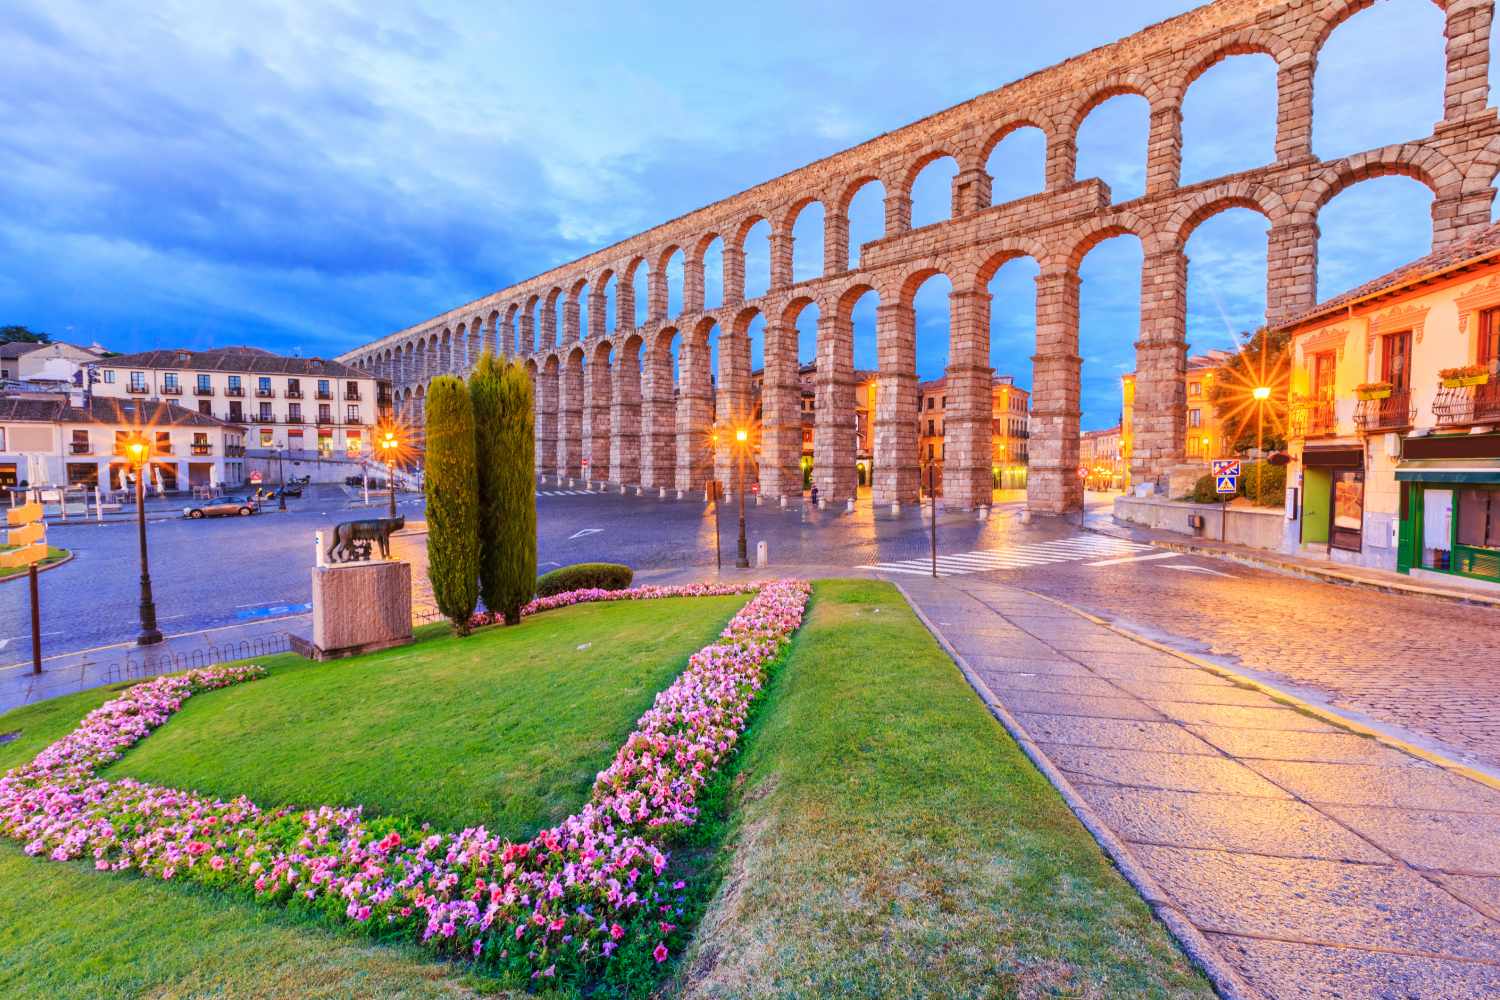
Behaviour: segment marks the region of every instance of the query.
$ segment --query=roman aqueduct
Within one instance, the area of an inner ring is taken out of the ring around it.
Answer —
[[[872,491],[876,503],[916,500],[919,488],[914,293],[938,272],[951,281],[945,504],[986,506],[991,498],[990,280],[1002,263],[1027,255],[1038,264],[1029,505],[1042,512],[1079,508],[1079,264],[1096,243],[1127,232],[1140,239],[1143,252],[1132,473],[1136,482],[1154,480],[1183,459],[1187,240],[1199,223],[1231,207],[1251,208],[1268,219],[1267,319],[1291,316],[1315,302],[1319,209],[1345,187],[1374,176],[1399,173],[1432,190],[1433,245],[1441,248],[1489,224],[1500,155],[1500,124],[1487,99],[1492,0],[1435,0],[1447,19],[1444,116],[1427,137],[1324,162],[1312,153],[1313,80],[1320,48],[1335,28],[1373,0],[1219,0],[651,229],[590,255],[348,352],[339,359],[388,380],[407,419],[419,422],[424,383],[437,374],[464,371],[483,348],[522,358],[536,381],[538,471],[653,489],[699,490],[720,462],[720,478],[729,478],[727,445],[714,454],[711,429],[743,420],[751,407],[749,327],[758,315],[764,323],[764,373],[759,450],[760,490],[768,498],[800,493],[802,444],[796,322],[803,308],[818,307],[814,476],[823,496],[840,501],[856,490],[852,307],[863,294],[875,292],[878,370]],[[1183,94],[1198,76],[1228,56],[1266,53],[1278,67],[1274,163],[1190,186],[1180,186]],[[1076,178],[1077,132],[1090,110],[1120,93],[1144,96],[1150,107],[1145,196],[1114,205],[1103,181]],[[1045,191],[1014,201],[991,205],[990,150],[1023,126],[1039,128],[1046,139]],[[911,227],[911,186],[922,167],[945,155],[957,160],[950,220]],[[814,201],[825,209],[822,275],[793,281],[792,231],[797,218]],[[858,189],[876,179],[884,188],[884,237],[863,245],[851,269],[848,208]],[[762,219],[770,224],[770,290],[751,300],[744,296],[746,235]],[[704,309],[704,253],[716,238],[723,243],[723,305]],[[668,316],[667,263],[678,252],[686,259],[681,312]],[[646,268],[647,320],[636,324],[635,277]],[[615,329],[606,333],[604,288],[615,282]],[[718,327],[718,373],[710,371],[709,335]]]

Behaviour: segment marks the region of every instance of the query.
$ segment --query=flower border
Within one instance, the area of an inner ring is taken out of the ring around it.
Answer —
[[[0,833],[24,843],[26,853],[61,862],[91,856],[96,868],[252,891],[256,898],[326,912],[383,934],[409,932],[437,951],[524,977],[578,980],[598,975],[627,951],[665,962],[683,932],[669,918],[681,912],[683,882],[666,885],[666,840],[698,819],[698,794],[736,748],[767,672],[801,623],[811,589],[805,581],[783,580],[759,585],[707,584],[612,591],[580,590],[530,602],[523,615],[586,602],[755,593],[714,642],[693,654],[682,674],[656,697],[578,812],[523,844],[504,841],[480,826],[445,835],[392,818],[365,819],[359,806],[264,811],[244,796],[225,801],[128,779],[103,781],[95,773],[169,719],[191,695],[267,676],[259,666],[215,667],[140,683],[89,713],[76,729],[0,779]]]

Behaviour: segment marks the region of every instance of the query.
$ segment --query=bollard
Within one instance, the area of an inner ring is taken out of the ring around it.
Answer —
[[[684,490],[676,490],[676,499],[680,501],[684,499]]]
[[[1022,524],[1030,524],[1032,519],[1032,513],[1029,508],[1023,508],[1020,514],[1020,520]]]
[[[890,506],[890,513],[893,515],[899,515],[901,512],[901,506],[899,500],[894,500]]]
[[[755,496],[755,506],[758,507],[762,505],[763,501],[763,496],[757,493]]]
[[[764,540],[757,542],[756,549],[756,564],[758,568],[766,568],[769,564],[768,547],[768,543]]]
[[[846,507],[846,513],[854,513],[856,509],[856,500],[852,497],[847,500]]]
[[[828,501],[825,499],[820,498],[816,507],[820,510],[826,510]]]
[[[658,498],[661,500],[667,499],[667,490],[664,486],[659,488]]]
[[[988,507],[981,506],[977,510],[977,519],[982,522],[987,520],[990,512]]]
[[[780,497],[779,505],[781,509],[786,509],[788,506],[788,498],[784,495]]]
[[[326,557],[326,551],[324,543],[324,530],[319,530],[315,532],[314,540],[316,548],[316,554],[315,565],[319,567],[328,565]]]

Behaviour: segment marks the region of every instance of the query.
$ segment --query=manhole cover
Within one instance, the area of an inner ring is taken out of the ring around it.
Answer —
[[[21,731],[12,731],[10,732],[0,733],[0,744],[4,744],[12,741],[16,739],[21,735]]]

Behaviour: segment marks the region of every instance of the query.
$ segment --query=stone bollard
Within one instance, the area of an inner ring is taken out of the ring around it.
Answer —
[[[1023,508],[1020,514],[1020,520],[1022,524],[1030,524],[1032,520],[1032,513],[1029,508]]]
[[[989,516],[990,508],[982,506],[977,509],[977,519],[982,522],[987,520]]]
[[[758,507],[762,505],[763,501],[763,496],[757,493],[755,496],[755,506]]]
[[[890,513],[893,515],[899,515],[901,512],[901,506],[899,500],[894,500],[890,506]]]
[[[779,505],[781,509],[786,509],[788,506],[788,498],[784,495],[780,497]]]
[[[667,500],[667,489],[664,487],[659,487],[658,498],[661,500]]]
[[[854,513],[856,509],[856,500],[852,497],[847,499],[846,508],[846,513]]]
[[[768,543],[763,540],[756,543],[756,564],[758,568],[764,568],[769,566]]]

